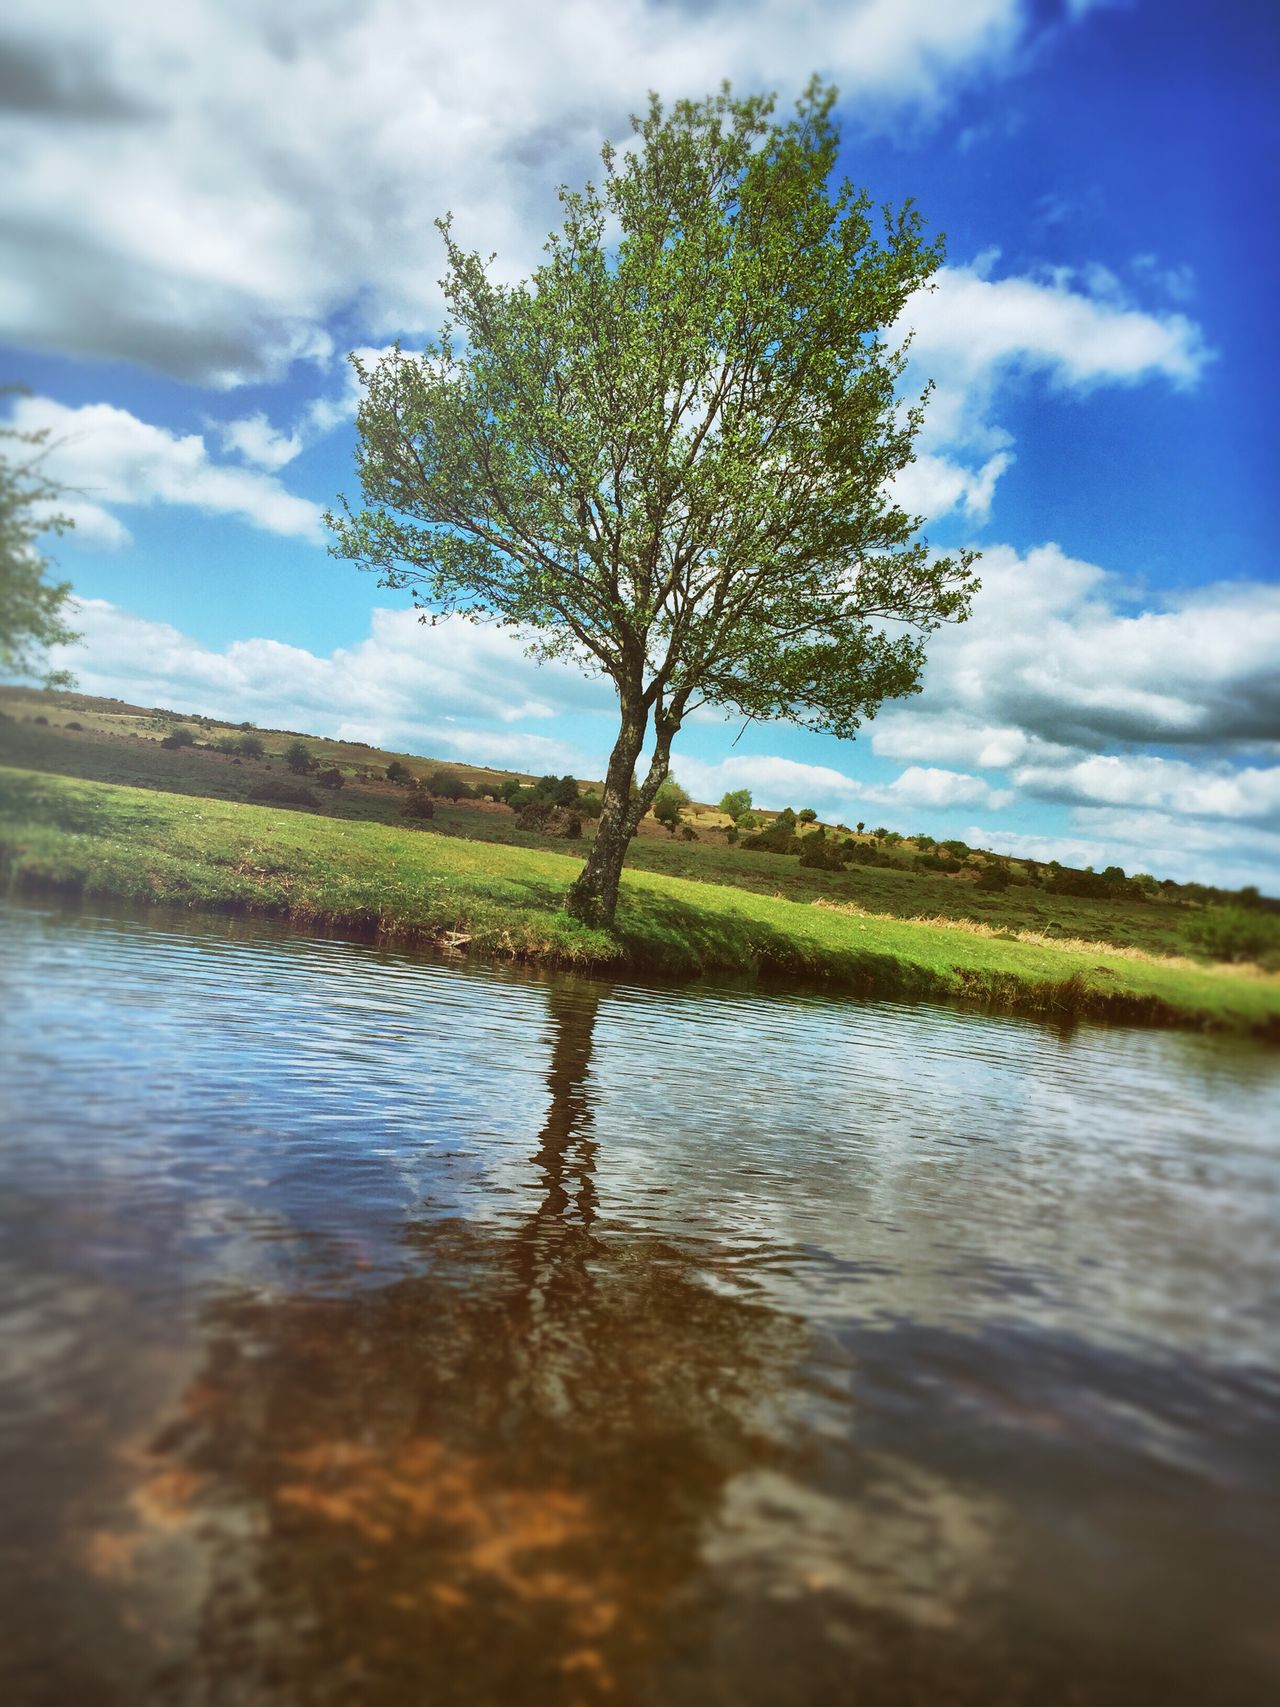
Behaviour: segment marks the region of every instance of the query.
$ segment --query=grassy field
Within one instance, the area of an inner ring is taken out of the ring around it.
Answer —
[[[270,914],[307,926],[596,969],[681,976],[740,974],[791,978],[865,994],[907,998],[963,997],[1009,1011],[1170,1024],[1194,1024],[1280,1035],[1280,978],[1244,968],[1209,968],[1129,950],[1018,940],[1006,933],[851,912],[829,899],[776,899],[724,884],[700,883],[653,871],[628,871],[615,933],[587,930],[563,912],[563,898],[581,857],[392,826],[6,768],[0,770],[0,869],[14,891]]]
[[[673,839],[652,820],[646,820],[628,855],[628,868],[807,904],[819,900],[903,919],[940,918],[1067,941],[1080,940],[1160,954],[1199,956],[1195,930],[1202,911],[1176,892],[1141,901],[1098,899],[1055,893],[1050,885],[1018,881],[1001,893],[977,887],[978,856],[955,876],[912,870],[912,844],[895,854],[902,862],[828,872],[806,869],[793,857],[732,847],[725,840],[726,818],[702,807],[689,814],[698,840]],[[14,767],[205,798],[249,802],[266,786],[289,779],[282,757],[295,732],[261,730],[262,759],[240,758],[216,750],[215,743],[242,733],[238,726],[73,694],[48,695],[9,689],[0,693],[0,762]],[[430,775],[436,762],[366,746],[305,736],[318,764],[341,769],[345,786],[334,793],[312,786],[310,811],[339,823],[399,825],[405,791],[386,780],[386,765],[398,758],[416,778]],[[508,808],[482,799],[453,805],[437,801],[434,832],[540,852],[568,852],[564,840],[521,829]],[[490,792],[514,772],[451,765],[477,792]],[[162,748],[160,739],[185,723],[201,744],[174,750]]]

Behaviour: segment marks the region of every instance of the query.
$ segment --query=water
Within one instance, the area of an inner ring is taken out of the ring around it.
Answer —
[[[9,1704],[697,1703],[1244,1703],[1278,1698],[1280,1557],[1280,1061],[1249,1045],[1086,1027],[1073,1034],[943,1009],[701,990],[672,991],[448,965],[235,924],[172,926],[20,908],[0,918],[4,1135],[0,1153],[0,1698]]]

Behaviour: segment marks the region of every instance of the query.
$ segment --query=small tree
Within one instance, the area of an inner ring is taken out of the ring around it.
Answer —
[[[752,806],[752,794],[749,789],[743,788],[726,792],[719,802],[719,810],[736,822]]]
[[[260,759],[264,756],[265,748],[261,737],[254,733],[248,733],[239,737],[236,745],[238,753],[243,757],[254,759]]]
[[[386,778],[396,784],[401,786],[413,783],[414,777],[408,766],[398,759],[392,761],[385,769]]]
[[[287,748],[284,756],[288,767],[291,772],[298,775],[308,774],[313,767],[314,762],[306,744],[300,740],[293,740]]]
[[[658,821],[664,825],[673,836],[679,823],[682,808],[689,803],[690,797],[683,787],[673,778],[667,777],[659,786],[655,794],[652,810]]]
[[[67,671],[42,671],[42,653],[51,646],[72,644],[80,637],[66,624],[65,615],[71,596],[70,583],[49,580],[51,560],[36,546],[42,535],[61,534],[74,525],[71,519],[52,510],[62,490],[42,472],[41,462],[47,448],[48,431],[25,432],[9,427],[0,428],[0,675],[21,676],[41,675],[46,687],[67,687],[74,681]],[[5,442],[25,448],[12,460],[3,447]]]
[[[425,784],[431,794],[439,799],[447,799],[456,803],[459,799],[472,798],[472,791],[469,785],[452,770],[441,768],[430,773]]]
[[[807,807],[800,810],[797,816],[798,821],[804,824],[808,824],[816,822],[817,818],[816,810],[810,807]]]
[[[335,766],[321,770],[316,779],[319,785],[331,790],[340,790],[344,785],[344,778],[340,769]]]
[[[160,746],[171,749],[178,749],[194,745],[195,739],[193,732],[188,728],[181,726],[172,731],[162,739]]]
[[[606,775],[598,834],[567,904],[581,920],[611,922],[626,848],[668,771],[672,743],[687,717],[703,703],[850,737],[885,698],[917,691],[928,631],[968,614],[973,554],[935,557],[892,495],[892,480],[910,461],[924,401],[903,408],[896,392],[906,359],[884,336],[942,260],[909,202],[874,231],[871,197],[831,178],[839,149],[831,91],[813,82],[788,123],[774,121],[772,98],[720,95],[665,110],[654,96],[629,151],[603,150],[604,184],[561,193],[564,221],[530,282],[499,284],[442,222],[450,322],[419,359],[396,349],[372,367],[354,363],[366,390],[357,415],[362,512],[339,500],[334,548],[413,596],[429,612],[519,625],[540,657],[570,656],[613,681],[620,725]]]

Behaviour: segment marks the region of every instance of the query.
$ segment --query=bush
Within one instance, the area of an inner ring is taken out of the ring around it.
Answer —
[[[78,721],[73,721],[66,722],[65,728],[69,730],[78,731],[82,731],[84,726]]]
[[[294,740],[287,748],[284,755],[288,768],[293,774],[306,775],[313,769],[315,763],[305,743],[300,740]]]
[[[719,810],[727,815],[736,822],[749,810],[752,804],[752,795],[749,789],[743,788],[727,792],[719,803]]]
[[[985,892],[1002,892],[1008,889],[1012,881],[1008,869],[999,864],[988,864],[980,874],[976,881],[975,888]]]
[[[843,870],[846,856],[846,844],[831,842],[823,838],[812,835],[804,839],[799,861],[801,868],[831,871]]]
[[[816,810],[807,806],[797,814],[798,822],[807,824],[815,822],[817,818]]]
[[[228,756],[236,756],[239,751],[239,742],[237,737],[229,735],[224,735],[217,738],[214,743],[216,750]]]
[[[1257,960],[1280,949],[1280,919],[1271,914],[1238,907],[1211,907],[1187,927],[1187,935],[1196,945],[1213,958],[1234,961]]]
[[[788,829],[771,826],[770,828],[755,834],[748,835],[740,844],[746,850],[779,853],[787,855],[801,854],[804,845],[801,839]]]
[[[249,733],[241,736],[236,744],[236,749],[241,756],[253,759],[262,759],[265,749],[262,739],[257,734]]]
[[[423,791],[415,789],[403,800],[399,815],[411,823],[420,823],[433,819],[435,811],[434,805],[429,795]]]
[[[385,774],[387,779],[398,785],[407,785],[414,781],[413,774],[403,762],[398,760],[394,760],[386,767]]]
[[[473,797],[473,789],[452,770],[442,768],[431,772],[425,780],[425,785],[431,794],[438,799],[447,799],[454,802]]]
[[[602,807],[602,798],[594,792],[589,792],[580,797],[577,803],[577,807],[584,817],[593,820],[599,818]]]
[[[691,842],[699,840],[698,834],[691,825],[683,824],[681,827],[681,836],[687,842]]]
[[[793,832],[797,821],[797,817],[794,811],[788,807],[776,814],[772,822],[771,828]]]
[[[180,727],[171,732],[162,739],[160,745],[167,749],[177,749],[194,745],[195,738],[190,728]]]
[[[653,802],[652,811],[655,818],[667,828],[669,834],[674,835],[679,821],[682,808],[689,803],[689,795],[674,778],[669,777],[659,786]]]
[[[744,811],[735,819],[735,826],[739,832],[748,832],[758,830],[760,825],[760,820],[755,814],[749,811]]]
[[[316,779],[319,785],[331,790],[341,789],[344,785],[344,778],[342,772],[335,766],[322,771]]]

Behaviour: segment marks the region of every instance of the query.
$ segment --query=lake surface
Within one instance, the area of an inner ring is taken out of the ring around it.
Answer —
[[[123,1704],[639,1703],[1208,1704],[1280,1700],[1280,1060],[1256,1047],[1190,1036],[1083,1028],[1072,1034],[956,1010],[710,990],[662,990],[447,964],[229,922],[165,924],[13,906],[0,913],[0,1367],[0,1697],[9,1707]]]

